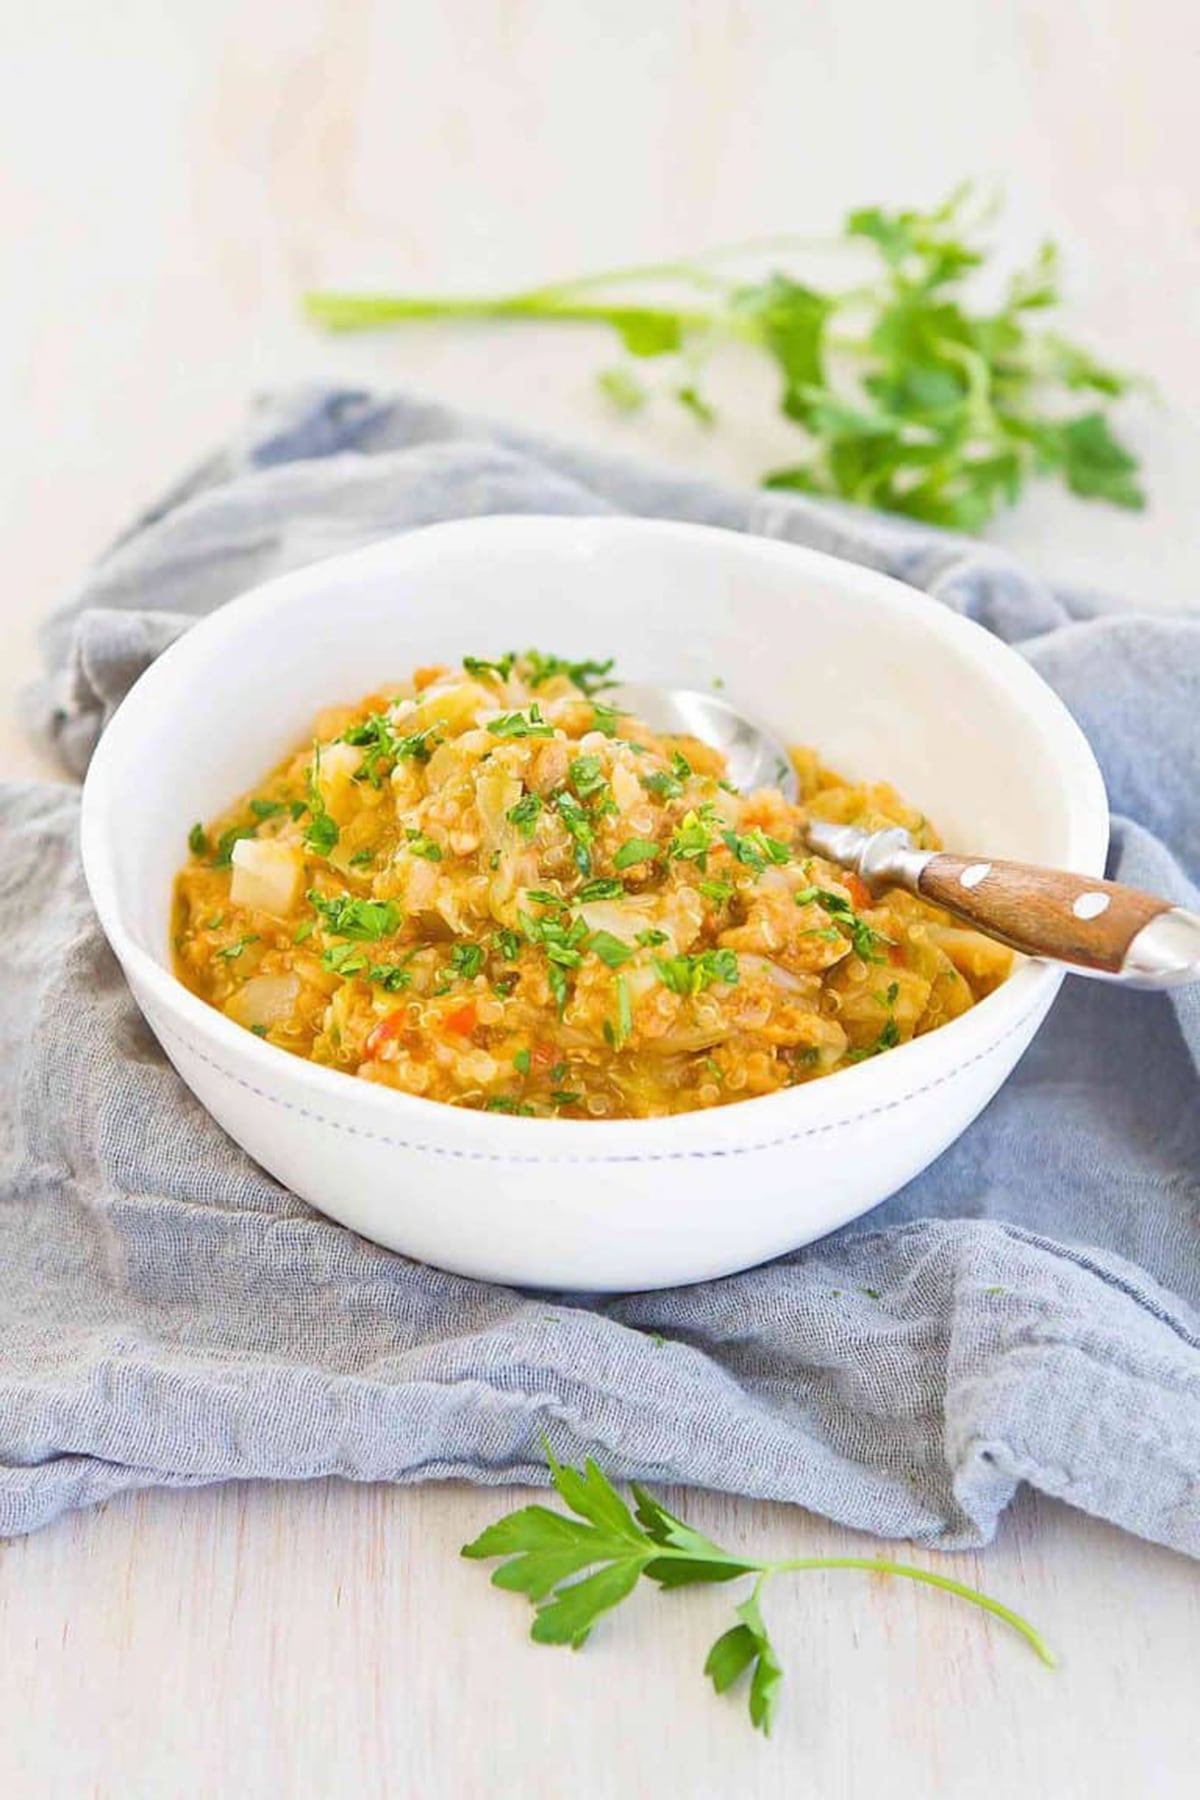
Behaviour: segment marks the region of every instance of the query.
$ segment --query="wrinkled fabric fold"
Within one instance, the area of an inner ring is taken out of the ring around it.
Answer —
[[[1200,1556],[1200,995],[1147,996],[1071,981],[1015,1074],[972,1128],[926,1173],[858,1224],[762,1269],[692,1288],[622,1297],[528,1296],[414,1264],[329,1223],[265,1175],[213,1123],[164,1060],[98,930],[78,865],[78,791],[46,782],[0,788],[0,1077],[4,1095],[0,1211],[0,1533],[17,1534],[128,1489],[249,1478],[540,1480],[544,1431],[564,1457],[594,1454],[615,1473],[792,1501],[874,1534],[948,1547],[983,1543],[1023,1482],[1141,1534]],[[132,680],[194,620],[269,575],[442,518],[510,511],[679,517],[804,543],[896,575],[1015,643],[1070,706],[1096,748],[1115,811],[1109,873],[1195,906],[1200,869],[1200,617],[1131,615],[1108,603],[1054,592],[988,547],[811,500],[725,490],[394,396],[309,389],[263,402],[245,431],[140,518],[43,629],[46,675],[26,698],[29,725],[76,776]]]

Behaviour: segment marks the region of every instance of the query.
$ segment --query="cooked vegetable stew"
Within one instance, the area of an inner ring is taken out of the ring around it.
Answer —
[[[407,1093],[462,1106],[542,1118],[613,1119],[661,1116],[771,1093],[878,1055],[961,1014],[1007,976],[1011,954],[901,891],[873,898],[858,878],[805,852],[800,829],[807,815],[868,825],[904,824],[925,848],[939,845],[931,825],[885,784],[852,785],[825,769],[811,750],[794,751],[802,802],[792,805],[774,788],[741,795],[727,784],[721,756],[695,739],[664,739],[605,702],[609,663],[572,663],[535,651],[418,670],[409,683],[319,715],[314,738],[219,819],[193,827],[175,895],[176,973],[198,995],[277,1047]]]

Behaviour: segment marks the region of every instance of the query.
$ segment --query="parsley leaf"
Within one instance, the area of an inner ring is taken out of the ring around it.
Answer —
[[[615,659],[572,661],[535,650],[528,650],[521,660],[528,685],[536,689],[554,676],[564,676],[587,697],[615,684],[611,675]]]
[[[536,1504],[506,1514],[461,1549],[463,1558],[496,1561],[492,1585],[526,1597],[535,1610],[530,1635],[537,1644],[583,1647],[597,1623],[648,1578],[664,1592],[698,1584],[712,1585],[753,1578],[753,1590],[734,1610],[736,1624],[717,1638],[703,1669],[720,1695],[749,1675],[748,1706],[752,1726],[768,1735],[775,1715],[784,1674],[760,1607],[766,1583],[786,1574],[821,1569],[851,1569],[903,1579],[947,1592],[996,1618],[1021,1635],[1044,1664],[1054,1667],[1052,1652],[1032,1625],[991,1597],[943,1574],[881,1558],[855,1557],[765,1560],[727,1551],[668,1510],[649,1490],[632,1483],[633,1510],[591,1458],[578,1470],[558,1462],[547,1443],[545,1450],[553,1485],[567,1512]],[[493,1110],[520,1111],[515,1101],[498,1098],[486,1103]],[[575,1099],[563,1092],[560,1103]]]
[[[516,663],[516,654],[509,652],[494,661],[470,656],[463,656],[462,665],[466,672],[476,678],[493,678],[502,682],[508,680]]]
[[[205,855],[210,847],[210,840],[202,824],[198,822],[193,825],[188,834],[188,847],[192,854],[199,856]]]
[[[768,486],[842,498],[960,530],[978,530],[1036,479],[1057,475],[1074,495],[1131,509],[1145,505],[1135,458],[1114,433],[1107,409],[1133,385],[1129,378],[1039,323],[1060,301],[1055,247],[1046,244],[1005,283],[972,281],[993,255],[985,233],[994,211],[966,183],[931,210],[858,207],[843,221],[846,279],[819,288],[799,270],[768,268],[755,280],[733,277],[718,254],[671,265],[676,291],[664,290],[662,266],[641,270],[655,303],[631,302],[630,287],[640,272],[625,270],[471,303],[402,296],[315,294],[305,300],[310,318],[329,329],[350,330],[440,315],[605,323],[632,357],[665,361],[664,390],[706,428],[715,416],[703,390],[704,363],[730,345],[755,347],[777,375],[778,410],[798,435],[796,458],[764,477]],[[622,366],[601,375],[602,388],[619,408],[637,409],[647,396],[646,381]],[[533,672],[569,672],[586,693],[610,665],[573,664],[529,653]],[[1080,393],[1092,397],[1090,409],[1070,416],[1067,403]]]
[[[682,997],[695,996],[716,981],[735,986],[739,980],[739,969],[736,953],[730,949],[711,949],[691,955],[678,955],[668,958],[656,958],[654,966],[664,984],[673,992]]]
[[[542,798],[535,793],[525,793],[506,813],[506,819],[517,827],[522,837],[528,840],[532,839],[536,829],[536,823],[542,809]]]
[[[587,949],[597,956],[610,968],[616,969],[629,960],[634,953],[629,946],[609,932],[601,930],[592,933],[587,943]]]
[[[634,837],[622,844],[613,857],[614,868],[623,870],[657,858],[661,853],[660,846],[654,841]]]
[[[527,712],[513,711],[502,714],[486,723],[488,732],[496,736],[513,739],[540,738],[550,738],[554,736],[554,727],[543,718],[539,705],[535,701]]]
[[[348,894],[326,897],[314,889],[308,891],[307,898],[321,918],[326,928],[337,936],[361,942],[374,942],[397,931],[403,918],[403,911],[397,902],[357,898]]]

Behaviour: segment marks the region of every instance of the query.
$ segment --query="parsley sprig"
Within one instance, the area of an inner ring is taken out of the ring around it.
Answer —
[[[1058,252],[1051,242],[1008,278],[997,301],[978,294],[975,279],[992,257],[985,231],[998,209],[965,184],[931,211],[864,208],[849,213],[836,246],[848,262],[846,284],[825,289],[781,267],[753,281],[728,273],[730,252],[585,278],[500,297],[460,298],[313,293],[304,301],[309,318],[329,330],[349,331],[430,318],[524,320],[608,325],[631,361],[599,378],[606,394],[621,410],[636,412],[649,395],[639,370],[656,361],[668,371],[667,390],[705,427],[716,417],[702,387],[705,363],[729,343],[751,344],[776,366],[779,410],[802,438],[797,459],[765,476],[766,485],[839,497],[960,530],[978,530],[1037,478],[1057,476],[1074,495],[1136,510],[1145,505],[1134,458],[1108,422],[1111,404],[1133,385],[1130,378],[1037,322],[1061,302]],[[752,246],[734,247],[743,265]]]
[[[546,1444],[551,1480],[570,1515],[541,1505],[526,1506],[500,1519],[462,1549],[463,1557],[478,1560],[503,1559],[491,1577],[494,1586],[525,1595],[536,1609],[530,1635],[536,1643],[582,1648],[597,1621],[629,1597],[643,1577],[666,1589],[754,1578],[750,1594],[734,1609],[735,1623],[714,1642],[703,1669],[719,1695],[749,1676],[749,1714],[754,1727],[769,1735],[777,1710],[784,1673],[761,1609],[766,1583],[780,1575],[813,1570],[855,1570],[900,1578],[949,1593],[1002,1621],[1022,1636],[1042,1662],[1053,1668],[1055,1658],[1033,1625],[995,1599],[947,1576],[883,1558],[849,1557],[796,1558],[768,1561],[730,1553],[676,1516],[639,1483],[631,1483],[632,1511],[591,1458],[582,1471],[560,1464]]]

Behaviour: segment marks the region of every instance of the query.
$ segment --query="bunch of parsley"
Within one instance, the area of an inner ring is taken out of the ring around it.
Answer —
[[[629,359],[598,378],[613,404],[630,412],[644,405],[648,391],[641,371],[652,362],[666,367],[673,396],[706,425],[716,417],[703,389],[705,367],[730,340],[751,344],[771,359],[778,370],[780,410],[802,437],[796,461],[765,474],[765,485],[840,498],[964,531],[979,530],[1034,477],[1057,476],[1075,495],[1137,510],[1145,504],[1135,460],[1109,422],[1109,407],[1132,381],[1035,321],[1060,301],[1057,251],[1050,242],[985,305],[977,278],[989,258],[984,229],[996,209],[979,205],[969,184],[932,211],[860,209],[847,216],[839,246],[869,259],[868,278],[826,290],[780,270],[750,283],[721,273],[727,253],[583,278],[497,298],[440,298],[322,292],[306,296],[307,315],[328,330],[348,331],[419,319],[476,318],[597,323],[613,327]],[[667,299],[622,297],[667,286]]]
[[[536,1608],[530,1634],[536,1643],[581,1648],[598,1619],[627,1599],[644,1576],[664,1590],[753,1578],[751,1592],[734,1608],[735,1622],[714,1642],[703,1668],[719,1695],[746,1678],[751,1724],[769,1735],[784,1676],[760,1606],[767,1581],[782,1574],[821,1569],[854,1570],[893,1576],[942,1590],[992,1615],[1019,1633],[1044,1663],[1054,1667],[1054,1659],[1041,1635],[1024,1619],[994,1599],[945,1575],[883,1559],[844,1557],[763,1561],[726,1551],[668,1511],[660,1501],[637,1483],[632,1484],[632,1511],[592,1459],[581,1472],[557,1462],[548,1444],[544,1445],[554,1487],[574,1517],[537,1504],[505,1516],[462,1549],[462,1556],[473,1559],[503,1559],[491,1578],[496,1587],[524,1594]]]

